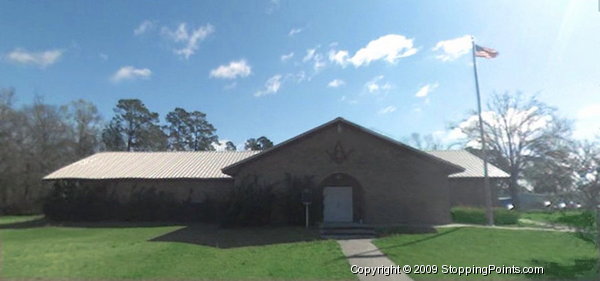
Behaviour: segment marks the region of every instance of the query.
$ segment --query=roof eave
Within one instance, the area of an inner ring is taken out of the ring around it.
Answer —
[[[454,176],[450,175],[449,178],[460,179],[481,179],[485,177],[483,176]],[[489,179],[506,179],[510,178],[510,176],[488,176]]]
[[[155,178],[145,177],[126,177],[104,178],[93,178],[73,177],[51,178],[44,177],[41,181],[58,181],[63,180],[67,181],[82,180],[96,181],[111,180],[233,180],[233,177],[167,177],[159,178],[153,177]]]

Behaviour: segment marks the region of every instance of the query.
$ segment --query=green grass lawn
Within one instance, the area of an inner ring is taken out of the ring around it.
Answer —
[[[567,211],[556,211],[548,212],[542,211],[534,212],[536,211],[522,213],[521,218],[527,219],[540,222],[552,224],[559,224],[573,227],[582,228],[592,227],[595,224],[594,221],[595,220],[594,215],[589,212],[574,210],[569,210]]]
[[[48,226],[38,217],[0,217],[0,238],[2,242],[2,261],[1,278],[27,279],[120,279],[253,280],[357,280],[349,271],[349,266],[335,241],[319,240],[315,232],[293,227],[268,228],[220,229],[204,225],[115,224],[101,223],[60,226]],[[377,239],[373,242],[397,264],[428,264],[461,266],[490,265],[543,266],[546,274],[540,276],[474,275],[468,277],[451,275],[410,275],[415,279],[444,279],[525,280],[530,279],[597,280],[594,270],[597,257],[594,245],[573,233],[475,228],[447,228],[431,234],[399,234]],[[32,225],[27,225],[27,219],[33,219]]]
[[[230,280],[247,279],[273,280],[278,279],[312,280],[355,279],[348,269],[348,264],[336,242],[320,240],[306,241],[314,238],[314,233],[308,233],[301,228],[278,228],[231,230],[224,231],[207,228],[206,235],[202,234],[203,225],[188,231],[185,226],[157,226],[129,227],[121,225],[112,227],[43,227],[0,229],[0,238],[2,242],[2,270],[0,274],[3,278],[41,278],[45,279],[64,278],[91,279],[205,279],[209,280],[220,279]],[[8,222],[17,222],[14,218],[3,217],[0,221],[5,227]],[[263,245],[269,241],[276,241],[276,244]],[[214,247],[219,243],[223,248]],[[279,243],[289,241],[297,242]]]
[[[373,242],[397,264],[402,265],[428,264],[462,266],[486,266],[491,264],[498,266],[544,266],[544,275],[489,275],[485,277],[478,275],[472,275],[467,278],[454,275],[410,275],[415,279],[440,279],[445,278],[457,280],[469,279],[504,280],[548,279],[571,280],[581,279],[586,280],[598,280],[594,270],[597,257],[596,250],[593,243],[582,240],[573,233],[542,231],[510,230],[475,228],[450,228],[440,229],[438,233],[428,234],[395,235],[378,239]]]

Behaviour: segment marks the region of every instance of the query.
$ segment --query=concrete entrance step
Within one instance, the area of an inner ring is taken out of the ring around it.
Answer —
[[[352,223],[325,223],[320,225],[320,233],[321,237],[328,239],[352,239],[367,238],[371,238],[375,237],[375,232],[374,227],[366,224]]]

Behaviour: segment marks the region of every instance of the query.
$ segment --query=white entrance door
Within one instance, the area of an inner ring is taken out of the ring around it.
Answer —
[[[352,187],[335,187],[325,187],[323,192],[324,200],[324,222],[353,222],[353,212]]]

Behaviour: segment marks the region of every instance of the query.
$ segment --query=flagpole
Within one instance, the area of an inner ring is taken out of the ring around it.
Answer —
[[[486,146],[486,142],[484,134],[482,114],[480,92],[479,87],[476,57],[475,55],[476,47],[473,35],[472,38],[472,54],[474,74],[475,83],[476,91],[478,112],[479,126],[482,148],[482,156],[484,164],[483,170],[484,172],[484,191],[486,210],[486,217],[488,225],[494,225],[494,219],[492,201],[492,196],[489,182],[488,167],[487,155]]]

